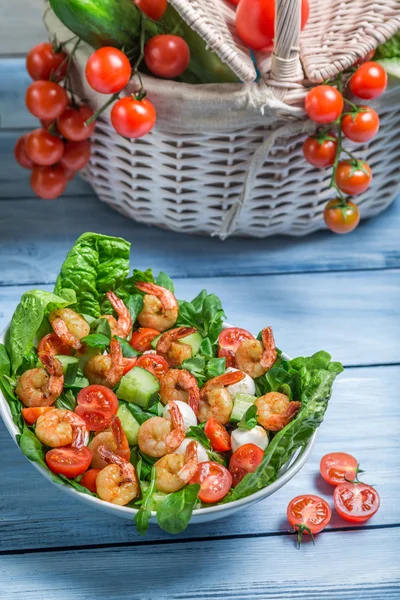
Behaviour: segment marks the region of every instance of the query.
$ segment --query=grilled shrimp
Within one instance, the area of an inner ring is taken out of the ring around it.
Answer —
[[[54,331],[63,342],[78,351],[82,346],[81,339],[90,334],[90,327],[86,320],[73,310],[69,308],[63,308],[50,312],[49,319],[50,323]]]
[[[135,468],[131,463],[110,451],[104,446],[99,446],[98,451],[101,458],[105,460],[109,464],[98,473],[96,480],[96,490],[99,497],[103,500],[117,505],[124,506],[139,495],[140,488]]]
[[[103,318],[108,320],[111,328],[112,335],[116,335],[122,338],[126,338],[130,333],[133,325],[131,316],[123,301],[113,292],[111,290],[105,294],[118,316],[118,320],[112,315],[102,315]]]
[[[114,388],[122,378],[124,370],[124,360],[120,343],[115,339],[113,338],[110,343],[110,353],[108,354],[92,356],[87,362],[84,369],[85,376],[86,376],[91,384],[99,384],[110,388]]]
[[[156,484],[157,490],[167,493],[171,493],[179,490],[187,484],[196,472],[198,464],[197,445],[193,439],[188,445],[185,454],[168,454],[159,459],[155,464],[156,474]]]
[[[254,401],[257,408],[257,420],[266,430],[273,431],[279,431],[285,427],[297,414],[301,406],[301,402],[295,401],[290,401],[286,395],[278,392],[270,392]]]
[[[101,445],[129,462],[130,456],[130,451],[129,444],[119,418],[115,415],[112,419],[110,427],[111,431],[103,431],[97,434],[91,441],[88,446],[92,453],[92,458],[91,467],[102,469],[108,464],[100,455],[98,450]]]
[[[255,339],[246,339],[242,341],[236,351],[235,358],[238,368],[246,373],[254,379],[260,377],[272,367],[277,359],[277,355],[273,333],[271,327],[267,327],[262,332],[262,342]]]
[[[36,368],[25,371],[21,376],[16,386],[16,394],[25,406],[30,407],[52,406],[63,391],[64,381],[63,369],[59,360],[49,354],[40,353],[40,359],[45,368]]]
[[[200,390],[196,378],[188,371],[184,369],[171,369],[160,379],[160,399],[163,404],[167,404],[171,401],[181,401],[187,403],[193,410],[196,415],[197,415],[199,408]]]
[[[83,419],[73,412],[68,410],[54,408],[44,413],[37,418],[35,433],[39,440],[44,444],[53,448],[63,447],[61,446],[71,445],[76,448],[80,449],[84,444],[87,431],[86,425]]]
[[[138,444],[141,451],[150,456],[158,458],[173,452],[182,442],[185,437],[185,431],[183,418],[176,403],[172,401],[169,404],[169,409],[171,420],[161,417],[152,417],[141,424],[138,433]]]
[[[213,417],[220,423],[224,425],[229,421],[233,406],[232,396],[226,388],[231,385],[240,381],[245,377],[244,373],[238,371],[234,371],[219,376],[207,381],[201,390],[200,395],[200,402],[198,418],[201,423]]]
[[[144,306],[138,317],[139,324],[143,327],[149,327],[161,332],[163,332],[175,325],[178,317],[178,303],[173,293],[165,288],[149,282],[140,282],[136,284],[137,289],[145,293],[144,300]]]
[[[192,327],[178,327],[162,334],[157,343],[156,349],[157,353],[165,359],[171,367],[176,367],[182,364],[184,360],[192,357],[192,347],[188,344],[179,342],[178,340],[196,332],[196,329]]]

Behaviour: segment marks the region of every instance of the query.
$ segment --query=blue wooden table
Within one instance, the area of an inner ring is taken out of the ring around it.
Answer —
[[[379,600],[400,598],[399,564],[400,344],[400,202],[374,221],[362,223],[352,235],[344,237],[324,232],[301,239],[279,237],[266,240],[229,239],[224,243],[215,240],[179,235],[134,224],[97,201],[86,184],[78,180],[69,187],[67,195],[58,201],[46,202],[31,197],[27,174],[13,162],[12,148],[21,131],[36,126],[22,107],[25,82],[22,57],[0,59],[0,121],[0,329],[8,322],[22,292],[33,287],[51,289],[66,252],[78,235],[88,230],[123,236],[132,242],[131,266],[164,270],[176,279],[177,296],[188,299],[204,287],[220,296],[229,320],[255,332],[267,323],[273,326],[278,345],[293,357],[325,348],[347,367],[336,383],[331,403],[311,457],[304,469],[282,490],[261,503],[227,519],[191,528],[176,538],[153,527],[145,539],[138,537],[132,523],[86,507],[43,479],[24,458],[0,422],[0,598],[5,600],[180,599],[273,599],[300,598],[322,600],[326,598]],[[327,530],[318,536],[315,547],[306,541],[299,552],[285,518],[287,502],[300,492],[317,493],[331,502],[332,489],[317,476],[320,458],[328,451],[344,451],[354,454],[366,471],[365,480],[376,485],[383,501],[379,513],[365,525],[358,527],[342,520],[335,514]]]

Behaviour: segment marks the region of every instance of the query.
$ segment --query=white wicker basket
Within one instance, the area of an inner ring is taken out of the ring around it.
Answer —
[[[93,155],[84,175],[102,200],[123,214],[138,221],[178,231],[219,235],[222,239],[231,234],[261,237],[277,234],[302,235],[323,228],[322,209],[334,192],[328,189],[330,171],[313,169],[302,157],[302,144],[306,133],[314,130],[314,125],[304,117],[303,99],[311,82],[320,82],[353,64],[355,60],[393,35],[400,27],[400,3],[396,0],[311,0],[309,22],[300,39],[300,0],[277,0],[275,54],[256,52],[256,64],[262,78],[256,83],[256,71],[247,49],[240,44],[234,31],[234,10],[223,0],[169,0],[181,15],[208,43],[244,82],[240,84],[190,85],[144,77],[145,88],[157,111],[157,125],[151,133],[141,139],[129,141],[117,135],[110,123],[108,111],[100,117],[92,141]],[[381,130],[372,143],[357,148],[357,154],[371,165],[374,176],[370,189],[357,200],[363,219],[378,214],[390,204],[398,192],[400,164],[400,88],[393,84],[375,106],[381,118]],[[75,56],[73,82],[78,94],[89,101],[95,110],[108,98],[95,92],[85,83],[84,70],[91,48],[82,43]],[[62,42],[72,36],[47,6],[44,20],[50,35]],[[131,82],[125,91],[127,95],[135,90],[136,82]]]

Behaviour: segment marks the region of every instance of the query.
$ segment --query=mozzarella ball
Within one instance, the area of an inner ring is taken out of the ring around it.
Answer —
[[[237,383],[231,385],[226,388],[230,393],[233,399],[238,393],[250,394],[248,395],[255,395],[255,384],[253,379],[246,373],[245,376],[242,380]],[[235,372],[240,370],[232,367],[229,367],[225,372]]]
[[[264,428],[258,425],[253,428],[254,429],[249,430],[242,428],[238,428],[232,431],[231,436],[231,442],[233,451],[246,444],[253,444],[259,447],[264,451],[268,445],[268,435]]]
[[[175,402],[179,409],[182,415],[184,422],[185,432],[188,432],[191,426],[197,426],[197,419],[195,414],[193,410],[189,405],[182,401],[175,401]],[[169,404],[167,404],[164,409],[163,414],[164,419],[171,419],[169,408]]]
[[[157,354],[156,350],[154,349],[149,349],[151,350],[147,350],[143,352],[143,355],[146,355]]]
[[[190,438],[185,438],[181,444],[174,452],[174,453],[181,454],[185,454],[188,445],[191,441],[195,441],[197,446],[198,458],[198,462],[205,462],[209,460],[209,458],[206,450],[202,444],[196,440],[194,440]]]

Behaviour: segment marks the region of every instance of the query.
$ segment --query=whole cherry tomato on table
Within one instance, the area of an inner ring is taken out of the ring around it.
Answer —
[[[26,139],[25,149],[28,156],[36,165],[49,166],[59,162],[64,152],[64,145],[61,139],[45,130],[40,128],[39,128],[29,133]]]
[[[43,199],[50,200],[54,199],[61,195],[65,191],[67,184],[67,178],[62,166],[58,165],[52,166],[40,166],[38,165],[33,168],[30,180],[31,186],[34,192]]]
[[[360,98],[368,100],[379,97],[385,90],[387,86],[388,79],[386,71],[379,63],[373,62],[365,62],[359,67],[350,80],[348,86],[352,94]]]
[[[113,94],[122,90],[128,83],[131,77],[132,71],[130,63],[126,55],[116,48],[105,46],[95,51],[89,58],[86,65],[86,77],[89,84],[95,91],[105,94]]]
[[[349,140],[356,142],[365,142],[369,141],[375,137],[379,130],[380,122],[379,117],[375,110],[367,106],[361,106],[362,112],[353,112],[344,116],[341,125],[343,133]]]
[[[325,124],[331,123],[339,118],[344,108],[344,102],[343,97],[337,89],[328,85],[319,85],[312,89],[308,93],[305,100],[305,109],[309,117],[316,123]]]
[[[335,179],[336,184],[343,193],[350,195],[357,195],[365,192],[368,188],[372,180],[372,172],[368,164],[363,161],[358,161],[357,164],[353,164],[353,161],[345,160],[339,162],[336,172]]]
[[[59,84],[49,81],[39,80],[31,83],[26,92],[26,104],[29,111],[39,119],[54,120],[58,118],[64,111],[68,103],[68,97],[65,90]]]
[[[144,136],[154,127],[156,120],[156,112],[152,103],[148,99],[138,100],[130,96],[117,100],[113,106],[111,112],[111,121],[114,128],[119,134],[127,138],[138,138]]]
[[[53,45],[47,41],[36,45],[28,53],[26,59],[26,68],[28,73],[33,80],[49,80],[51,75],[55,81],[59,81],[65,76],[67,69],[67,55],[62,51],[55,51]]]
[[[152,37],[147,43],[144,50],[144,61],[149,70],[156,76],[170,79],[175,78],[182,74],[188,67],[190,60],[190,51],[188,45],[182,37],[176,35],[162,34]]]
[[[26,140],[29,134],[24,134],[18,139],[16,144],[14,148],[14,154],[16,159],[20,166],[26,169],[31,170],[34,166],[33,162],[28,155],[26,151]]]
[[[324,210],[324,220],[328,228],[332,231],[339,234],[345,234],[354,230],[360,222],[360,214],[357,205],[350,201],[346,202],[345,207],[341,200],[337,198],[328,202]]]
[[[314,495],[301,495],[294,498],[289,504],[287,510],[287,517],[290,524],[298,533],[298,544],[300,544],[303,533],[309,534],[312,536],[322,531],[327,526],[331,519],[331,510],[327,502],[323,499]]]
[[[325,168],[334,164],[337,148],[337,142],[336,137],[330,133],[327,136],[319,138],[318,136],[309,136],[305,141],[303,145],[303,152],[306,159],[312,166],[319,168]]]
[[[94,114],[92,109],[86,105],[82,105],[78,108],[68,107],[57,120],[57,127],[60,133],[66,138],[71,141],[75,141],[76,142],[85,140],[91,136],[94,131],[96,125],[94,121],[88,125],[84,123]]]

